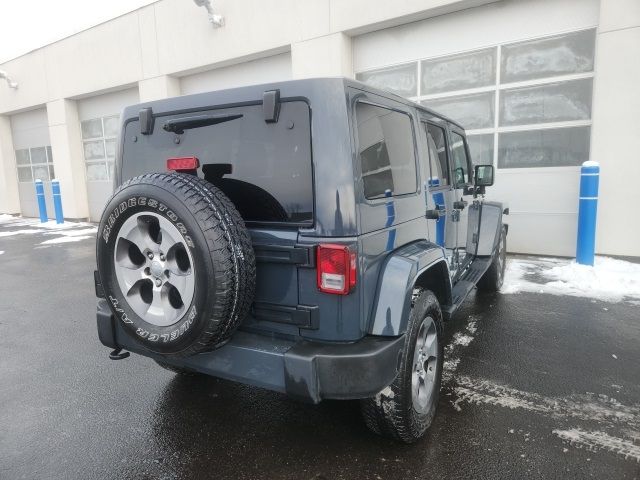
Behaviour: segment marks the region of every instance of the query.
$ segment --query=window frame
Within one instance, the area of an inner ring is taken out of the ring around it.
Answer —
[[[119,125],[120,117],[118,114],[110,114],[99,117],[80,120],[81,132],[81,138],[84,164],[85,168],[85,180],[88,182],[102,182],[113,183],[115,175],[115,157],[117,156],[118,144],[118,133],[114,136],[106,136],[105,119],[116,118]],[[99,120],[102,132],[101,136],[95,137],[84,137],[82,131],[82,123]],[[91,142],[101,142],[104,154],[101,159],[93,159],[89,160],[86,158],[85,145]],[[99,180],[92,180],[87,177],[87,166],[92,165],[99,165],[104,163],[106,170],[107,178]],[[114,157],[109,157],[107,153],[107,142],[113,140],[116,146]]]
[[[401,199],[415,196],[422,193],[419,162],[415,124],[413,112],[410,108],[405,109],[399,108],[397,103],[392,106],[379,101],[371,100],[368,95],[364,94],[355,98],[352,103],[352,111],[351,116],[353,123],[353,133],[355,142],[354,147],[355,166],[358,182],[358,190],[364,203],[371,205],[376,205],[388,202],[388,198],[397,199]],[[357,119],[357,105],[361,103],[365,104],[402,114],[408,117],[410,124],[413,143],[413,154],[414,160],[413,164],[415,173],[415,191],[401,194],[393,194],[389,197],[367,198],[364,191],[364,178],[362,170],[362,163],[360,157],[360,143]]]
[[[54,167],[51,145],[44,145],[42,146],[14,149],[14,157],[16,161],[16,177],[19,184],[33,183],[37,179],[34,173],[33,167],[46,167],[48,179],[42,179],[43,182],[51,182],[55,177],[55,165]],[[41,162],[33,163],[32,150],[36,149],[44,149],[45,155],[45,161]],[[26,150],[27,151],[28,157],[28,163],[24,164],[18,164],[16,152]],[[31,171],[31,180],[24,181],[19,179],[19,169],[28,169]]]
[[[429,185],[428,186],[429,191],[437,191],[446,190],[452,188],[451,179],[452,175],[451,170],[451,162],[449,142],[446,121],[441,123],[432,119],[421,119],[421,123],[426,126],[431,125],[437,128],[441,128],[444,134],[443,137],[445,142],[446,166],[448,178],[447,179],[447,184],[435,186]],[[432,166],[431,163],[431,156],[428,144],[428,137],[429,133],[427,128],[425,132],[425,136],[427,143],[427,154],[429,158],[429,179],[431,179]]]
[[[461,129],[453,125],[449,125],[450,147],[450,157],[453,162],[453,134],[460,135],[463,141],[463,145],[466,157],[467,169],[467,182],[460,184],[451,184],[453,189],[464,189],[465,187],[469,187],[473,185],[472,174],[473,176],[473,163],[471,160],[470,151],[465,132]],[[453,179],[455,176],[455,172],[453,169],[453,165],[451,165],[451,175]]]

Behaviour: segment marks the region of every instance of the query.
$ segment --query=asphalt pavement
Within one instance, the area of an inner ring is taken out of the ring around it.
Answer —
[[[370,434],[361,420],[357,402],[328,401],[316,406],[298,403],[281,394],[207,377],[182,377],[159,368],[152,360],[134,355],[123,361],[111,361],[96,336],[93,274],[95,258],[91,226],[81,225],[63,232],[7,221],[0,223],[0,339],[0,479],[313,479],[572,478],[640,479],[640,306],[629,303],[613,303],[536,293],[473,295],[446,328],[447,350],[445,380],[435,422],[424,440],[412,446],[402,445]]]

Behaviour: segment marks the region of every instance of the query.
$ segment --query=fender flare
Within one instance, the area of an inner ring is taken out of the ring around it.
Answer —
[[[395,336],[402,335],[406,331],[414,286],[421,274],[438,263],[443,262],[448,274],[448,266],[443,248],[426,240],[421,240],[404,246],[390,254],[383,264],[379,278],[370,324],[369,333],[373,335],[388,336]],[[449,293],[451,288],[449,276],[447,275],[448,287]]]

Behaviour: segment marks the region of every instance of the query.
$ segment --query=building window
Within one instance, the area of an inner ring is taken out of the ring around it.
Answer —
[[[52,151],[50,146],[44,146],[17,150],[15,152],[18,179],[20,182],[31,182],[36,180],[49,181],[55,178],[54,171]]]
[[[595,28],[580,31],[500,45],[475,51],[420,61],[420,78],[416,95],[405,95],[457,121],[466,129],[473,164],[494,164],[501,168],[546,167],[577,166],[589,158],[595,46]],[[371,78],[380,78],[380,71],[368,71],[356,77],[365,81]],[[385,72],[393,72],[392,68],[385,68]]]
[[[377,88],[385,89],[402,96],[411,97],[418,95],[418,81],[417,62],[410,63],[368,72],[363,72],[356,74],[356,79],[369,84]]]
[[[415,155],[412,125],[408,114],[369,104],[359,102],[356,107],[356,114],[360,160],[365,198],[370,199],[380,198],[389,195],[399,195],[417,192]]]
[[[119,118],[117,115],[81,121],[81,127],[83,142],[83,149],[86,166],[86,177],[88,181],[111,181],[113,177],[113,167],[115,158],[116,144],[119,126]]]

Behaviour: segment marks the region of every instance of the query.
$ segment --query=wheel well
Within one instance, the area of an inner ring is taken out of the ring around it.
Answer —
[[[436,296],[441,306],[451,304],[451,286],[449,278],[449,274],[447,265],[445,261],[441,260],[431,266],[421,273],[416,280],[415,287],[431,290]]]

